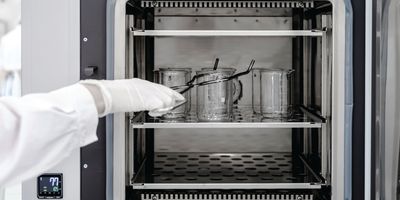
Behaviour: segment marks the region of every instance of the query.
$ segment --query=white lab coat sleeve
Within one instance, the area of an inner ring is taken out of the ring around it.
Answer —
[[[27,95],[21,98],[10,97],[0,98],[0,188],[9,185],[17,183],[33,177],[53,167],[69,155],[73,150],[91,143],[97,140],[96,130],[98,122],[98,115],[92,94],[80,83],[45,94],[35,94]]]

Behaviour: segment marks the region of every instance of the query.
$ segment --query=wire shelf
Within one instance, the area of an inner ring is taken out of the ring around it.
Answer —
[[[133,36],[153,36],[157,37],[164,36],[168,36],[201,37],[227,36],[233,36],[238,37],[242,36],[269,37],[291,37],[302,36],[317,37],[321,37],[324,35],[324,31],[318,30],[134,30],[132,27],[131,31]]]
[[[227,122],[202,122],[197,119],[197,115],[193,112],[188,114],[185,118],[172,119],[168,119],[160,117],[153,117],[149,116],[145,113],[140,113],[131,119],[131,127],[134,128],[321,128],[324,121],[324,119],[303,109],[288,117],[263,117],[262,115],[254,113],[252,107],[234,107],[233,116],[231,120]]]

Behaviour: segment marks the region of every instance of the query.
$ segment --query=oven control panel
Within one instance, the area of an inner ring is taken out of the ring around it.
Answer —
[[[63,175],[60,173],[53,173],[49,174],[44,174],[40,175],[37,179],[37,197],[40,199],[61,199],[63,196]]]

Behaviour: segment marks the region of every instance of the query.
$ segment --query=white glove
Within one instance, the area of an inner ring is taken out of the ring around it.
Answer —
[[[125,112],[150,111],[150,115],[157,116],[164,114],[175,106],[185,101],[185,98],[177,92],[165,86],[157,84],[144,80],[134,78],[136,79],[116,80],[86,80],[80,82],[93,94],[100,117],[104,116],[110,113]]]

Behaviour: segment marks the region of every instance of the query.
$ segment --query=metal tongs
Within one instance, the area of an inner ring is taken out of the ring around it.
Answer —
[[[215,79],[215,80],[204,81],[199,83],[194,83],[195,80],[203,76],[207,75],[209,74],[197,74],[189,81],[184,85],[170,87],[171,89],[176,90],[180,93],[183,94],[195,86],[201,86],[218,83],[228,81],[247,74],[251,71],[255,63],[255,61],[256,60],[252,59],[246,71],[241,72],[228,77]],[[210,73],[212,74],[212,70]],[[214,69],[216,68],[215,66]]]

